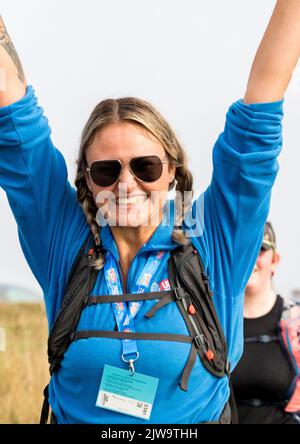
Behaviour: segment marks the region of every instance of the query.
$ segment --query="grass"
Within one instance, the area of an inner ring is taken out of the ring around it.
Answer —
[[[44,386],[49,382],[49,375],[47,359],[47,341],[48,331],[44,307],[43,304],[21,303],[23,304],[0,303],[0,327],[5,330],[6,342],[6,351],[0,351],[0,424],[32,424],[39,423],[40,412],[43,400],[43,392]]]

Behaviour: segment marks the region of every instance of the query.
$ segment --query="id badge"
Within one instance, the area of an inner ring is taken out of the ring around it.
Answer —
[[[96,402],[96,406],[102,408],[114,411],[146,420],[150,420],[150,417],[159,379],[138,373],[130,374],[129,370],[120,369],[116,367],[105,365]]]

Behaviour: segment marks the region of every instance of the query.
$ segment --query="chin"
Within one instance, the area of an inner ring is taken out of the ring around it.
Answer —
[[[256,292],[258,288],[258,284],[257,282],[253,282],[253,280],[251,283],[249,280],[246,286],[245,292],[248,293],[254,293]]]
[[[110,217],[108,216],[107,220],[109,225],[112,226],[134,227],[146,226],[150,225],[148,223],[149,216],[148,213],[145,214],[139,211],[129,211],[125,214],[121,214],[123,213],[118,214],[116,218]]]

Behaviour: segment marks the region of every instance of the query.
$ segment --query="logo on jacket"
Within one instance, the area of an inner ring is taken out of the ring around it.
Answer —
[[[159,287],[161,291],[166,291],[170,290],[171,286],[170,288],[170,283],[168,279],[165,279],[159,283]]]
[[[156,292],[160,290],[160,288],[157,282],[153,282],[151,286],[151,287],[150,291],[152,292]]]

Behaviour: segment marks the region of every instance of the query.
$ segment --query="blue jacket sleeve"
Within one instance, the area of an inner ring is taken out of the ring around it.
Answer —
[[[264,226],[269,210],[272,187],[278,171],[277,157],[280,153],[282,142],[281,122],[283,114],[282,109],[283,101],[248,105],[239,100],[229,108],[223,133],[219,137],[213,149],[213,173],[211,183],[205,193],[194,202],[192,214],[198,228],[198,235],[191,239],[200,252],[209,275],[211,285],[214,292],[214,301],[228,340],[234,344],[234,335],[242,329],[243,310],[242,312],[243,292],[254,266],[261,244]]]
[[[6,107],[0,108],[0,186],[5,190],[11,208],[18,226],[18,232],[22,248],[28,263],[46,296],[51,290],[51,284],[60,279],[63,270],[69,267],[65,251],[72,247],[76,235],[84,225],[84,217],[81,209],[76,200],[76,195],[75,191],[68,182],[65,162],[60,152],[53,146],[50,136],[51,132],[47,120],[38,104],[32,87],[28,86],[25,96],[17,102]]]

